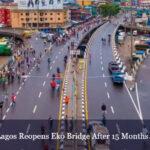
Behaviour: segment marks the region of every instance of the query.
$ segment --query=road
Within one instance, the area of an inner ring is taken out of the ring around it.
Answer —
[[[104,103],[107,107],[106,117],[107,125],[110,130],[110,132],[115,133],[127,132],[131,133],[137,133],[141,132],[142,128],[142,124],[143,118],[149,119],[148,110],[150,105],[148,95],[149,83],[145,82],[148,80],[148,64],[144,74],[142,70],[141,73],[139,80],[141,79],[141,83],[138,84],[139,93],[134,91],[134,92],[129,91],[125,81],[124,86],[117,86],[112,83],[108,69],[108,63],[114,59],[112,53],[112,48],[110,44],[103,45],[100,38],[104,38],[108,39],[108,34],[112,34],[115,28],[114,24],[108,23],[99,28],[94,34],[89,43],[89,48],[91,56],[91,64],[89,61],[88,72],[88,111],[89,121],[94,120],[102,120],[102,114],[101,105]],[[116,142],[112,142],[111,148],[114,149],[118,148],[123,149],[129,149],[133,148],[141,150],[143,149],[143,145],[140,141],[134,143],[131,139],[131,143],[119,141],[116,145]],[[141,96],[142,93],[143,98],[140,102],[136,95]],[[145,109],[145,112],[142,110]],[[150,145],[147,147],[150,148]],[[143,111],[143,116],[142,114]]]
[[[45,47],[43,43],[43,39],[39,38],[37,34],[36,34],[28,41],[36,51],[36,53],[42,52],[43,55],[41,64],[40,65],[40,70],[37,71],[35,67],[31,68],[30,72],[29,72],[25,82],[20,84],[16,82],[8,87],[8,93],[14,92],[17,96],[16,103],[15,107],[12,107],[10,100],[4,104],[2,120],[7,120],[2,125],[1,130],[7,130],[9,134],[23,132],[27,134],[39,134],[41,126],[44,125],[46,129],[45,128],[46,132],[49,136],[49,130],[48,119],[50,116],[54,119],[57,120],[58,116],[59,108],[59,93],[53,92],[51,91],[50,82],[52,74],[56,73],[56,69],[58,66],[63,74],[64,70],[64,66],[63,59],[67,52],[67,45],[57,47],[53,46],[53,52],[51,55],[51,64],[48,68],[47,59],[50,56],[44,52]],[[12,145],[13,148],[17,150],[21,149],[30,149],[31,146],[37,149],[41,149],[43,144],[44,143],[40,140],[37,141],[36,144],[31,142],[30,140],[23,142],[22,140],[18,140],[18,142],[9,142],[9,146],[5,142],[0,145],[5,149],[8,149]],[[53,148],[56,147],[56,140],[49,142],[46,140],[47,143],[52,145],[49,147]],[[53,122],[53,131],[57,131],[57,121]]]
[[[109,34],[113,32],[115,28],[115,26],[111,24],[105,24],[102,29],[100,28],[95,34],[92,39],[90,47],[91,57],[91,64],[89,64],[88,73],[88,95],[89,115],[89,119],[97,119],[101,118],[101,106],[104,102],[108,107],[107,111],[107,115],[108,119],[138,119],[138,116],[134,108],[129,95],[124,85],[122,88],[121,86],[114,86],[112,83],[109,72],[108,71],[108,63],[113,60],[114,60],[112,53],[112,49],[110,45],[109,44],[105,45],[101,44],[101,39],[102,37],[107,39],[108,35]]]
[[[59,95],[56,91],[52,93],[50,86],[50,81],[53,73],[56,73],[56,70],[58,66],[63,74],[65,67],[64,69],[64,64],[63,62],[64,56],[68,54],[67,47],[73,40],[76,45],[82,38],[83,34],[83,30],[82,30],[78,33],[78,37],[76,36],[71,38],[65,45],[59,46],[53,46],[53,50],[51,54],[47,53],[45,54],[44,49],[45,51],[45,47],[49,47],[49,45],[45,46],[42,39],[38,37],[40,36],[36,34],[28,41],[36,51],[36,53],[38,53],[42,52],[42,61],[40,65],[40,70],[36,70],[35,66],[33,66],[27,76],[25,83],[21,83],[21,85],[16,82],[9,87],[8,89],[8,93],[16,93],[17,97],[16,101],[16,105],[14,109],[11,106],[11,105],[10,101],[6,102],[3,111],[3,120],[8,119],[6,120],[13,119],[47,119],[51,116],[52,118],[57,119],[58,118],[59,106]],[[48,57],[51,57],[51,63],[50,67],[48,67],[47,60]]]
[[[55,94],[50,94],[51,92],[50,85],[49,85],[51,78],[52,73],[56,73],[56,68],[59,67],[62,72],[64,71],[63,60],[64,55],[66,54],[65,49],[67,47],[54,47],[52,57],[52,63],[49,69],[48,67],[47,60],[48,56],[44,54],[44,50],[45,48],[42,39],[33,37],[29,40],[33,48],[38,52],[42,51],[43,52],[43,56],[42,61],[40,65],[40,69],[41,70],[37,71],[34,66],[29,73],[29,76],[26,81],[25,84],[23,82],[21,85],[17,84],[18,83],[12,85],[12,89],[11,87],[9,93],[15,92],[18,94],[17,97],[15,109],[11,110],[11,107],[10,109],[11,113],[7,112],[7,119],[48,119],[50,115],[55,118],[57,118],[57,114],[59,109],[59,96]]]
[[[70,42],[74,41],[75,43],[81,41],[79,40],[83,35],[82,30],[78,33],[78,37],[71,38],[71,40],[67,42],[67,44],[62,46],[54,46],[53,51],[51,55],[51,64],[48,68],[47,59],[50,54],[45,54],[44,49],[50,45],[44,46],[43,39],[39,38],[37,34],[33,35],[31,39],[28,41],[36,51],[38,54],[42,51],[42,61],[40,65],[40,70],[36,70],[35,66],[30,70],[24,84],[23,82],[20,84],[16,82],[8,87],[8,93],[16,93],[17,97],[15,107],[12,107],[12,103],[10,101],[6,102],[3,109],[3,113],[2,120],[7,120],[2,125],[1,130],[8,130],[7,134],[8,133],[15,133],[21,131],[27,133],[34,134],[39,132],[42,125],[46,126],[46,132],[49,136],[48,121],[46,121],[50,116],[55,119],[53,131],[57,131],[57,120],[59,112],[59,104],[60,102],[59,97],[59,93],[51,91],[50,84],[51,77],[53,73],[56,73],[56,69],[58,66],[63,74],[64,70],[64,65],[63,60],[65,55],[67,55],[67,47]],[[35,144],[28,141],[29,145],[27,147],[27,143],[23,143],[19,141],[16,145],[16,150],[21,148],[26,149],[30,149],[30,146],[34,146],[37,149],[41,149],[41,140]],[[51,149],[56,144],[56,140],[52,140],[54,141],[49,142]],[[4,141],[4,145],[0,145],[5,148],[7,145]],[[10,146],[14,146],[13,142],[8,145]],[[18,125],[17,127],[15,126],[16,122]]]

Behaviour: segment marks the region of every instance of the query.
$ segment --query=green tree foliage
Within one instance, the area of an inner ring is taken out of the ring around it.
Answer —
[[[119,13],[120,9],[119,5],[113,4],[103,4],[105,5],[100,5],[98,8],[100,16],[101,15],[104,17],[109,17],[117,15]]]

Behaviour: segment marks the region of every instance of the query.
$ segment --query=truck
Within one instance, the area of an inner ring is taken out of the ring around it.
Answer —
[[[11,48],[9,44],[7,43],[9,42],[0,42],[0,56],[11,56],[12,54]]]

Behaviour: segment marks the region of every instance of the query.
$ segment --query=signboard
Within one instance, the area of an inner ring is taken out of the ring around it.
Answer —
[[[18,9],[31,9],[38,10],[36,9],[41,10],[50,9],[48,10],[56,9],[63,9],[63,0],[18,0]]]

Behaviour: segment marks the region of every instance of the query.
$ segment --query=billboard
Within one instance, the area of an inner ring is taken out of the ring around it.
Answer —
[[[36,9],[34,10],[38,9],[40,10],[49,9],[63,9],[63,0],[18,0],[18,9]]]

